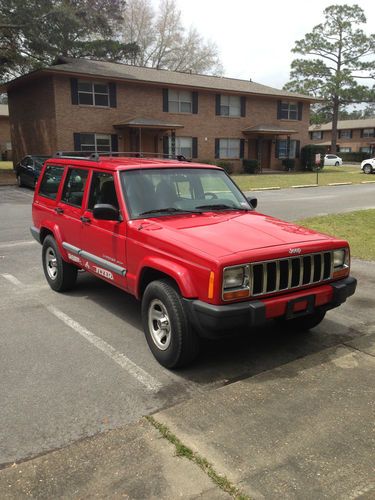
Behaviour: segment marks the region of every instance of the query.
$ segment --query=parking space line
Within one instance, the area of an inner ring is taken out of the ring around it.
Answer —
[[[22,287],[24,286],[16,277],[11,274],[10,274],[5,273],[0,275],[9,282],[18,287]]]
[[[46,306],[48,311],[64,323],[83,337],[93,345],[104,353],[122,368],[124,369],[146,387],[150,391],[155,392],[161,389],[162,384],[123,354],[119,352],[113,347],[67,315],[57,308],[50,305],[51,306]]]
[[[20,240],[18,241],[12,241],[0,243],[0,249],[10,248],[12,247],[21,246],[25,246],[37,244],[37,241],[33,240]]]

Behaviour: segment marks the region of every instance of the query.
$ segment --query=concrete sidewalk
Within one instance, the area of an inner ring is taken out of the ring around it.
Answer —
[[[375,331],[339,347],[328,349],[248,379],[223,387],[154,415],[155,420],[165,425],[187,446],[211,463],[216,472],[223,475],[246,495],[253,499],[270,498],[375,498],[375,438],[374,434],[375,412]],[[135,425],[105,433],[24,463],[0,471],[0,498],[59,498],[118,497],[139,499],[160,498],[172,499],[179,498],[230,498],[218,488],[199,467],[187,459],[176,456],[174,447],[146,420]]]

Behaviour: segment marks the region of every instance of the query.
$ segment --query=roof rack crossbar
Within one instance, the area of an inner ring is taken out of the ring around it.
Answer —
[[[152,158],[159,157],[164,159],[168,159],[182,161],[190,162],[191,160],[186,158],[184,155],[175,155],[163,153],[145,152],[128,152],[110,152],[88,151],[86,155],[84,151],[57,151],[53,157],[56,158],[61,158],[82,159],[92,161],[99,161],[101,157],[123,157],[146,158]]]

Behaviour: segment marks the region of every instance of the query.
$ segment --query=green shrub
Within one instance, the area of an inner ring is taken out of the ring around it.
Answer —
[[[287,159],[283,159],[282,161],[282,165],[286,171],[289,171],[294,170],[295,166],[295,159],[289,158]]]
[[[259,164],[258,160],[253,159],[253,160],[248,159],[244,159],[242,163],[243,163],[243,169],[245,173],[249,174],[253,174],[258,173],[259,169]]]
[[[234,166],[232,162],[224,160],[218,160],[218,161],[213,164],[215,164],[220,167],[224,169],[229,175],[233,173],[234,169]]]
[[[302,168],[309,170],[314,171],[316,170],[315,157],[316,154],[321,154],[323,157],[327,152],[327,146],[315,145],[312,144],[304,146],[301,150],[301,164]],[[323,165],[321,163],[320,168],[323,168]]]
[[[370,153],[358,152],[338,152],[337,155],[343,159],[343,162],[357,162],[359,163],[366,159],[370,158],[371,154]]]

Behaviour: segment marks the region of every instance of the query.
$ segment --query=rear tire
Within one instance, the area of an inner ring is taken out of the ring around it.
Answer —
[[[73,265],[68,263],[63,260],[55,240],[52,236],[48,235],[43,242],[42,254],[43,270],[48,283],[53,290],[59,292],[63,292],[72,289],[76,282],[78,268]]]
[[[335,166],[339,166],[341,164],[337,161],[335,164]]]
[[[369,164],[365,164],[363,168],[363,172],[366,174],[371,174],[373,170],[371,165]]]
[[[152,353],[159,363],[167,368],[176,368],[181,367],[190,363],[196,358],[199,352],[199,339],[189,322],[184,309],[182,298],[179,292],[170,281],[164,279],[151,282],[147,287],[142,298],[142,319],[143,327],[147,342]]]
[[[319,325],[323,320],[325,316],[326,312],[318,310],[313,313],[308,315],[288,320],[282,317],[280,318],[276,318],[276,320],[283,329],[294,332],[303,331],[309,330]]]

